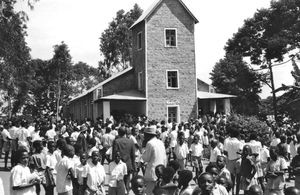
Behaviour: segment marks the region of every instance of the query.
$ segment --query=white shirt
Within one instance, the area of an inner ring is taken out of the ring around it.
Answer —
[[[4,195],[5,191],[4,193],[4,188],[2,179],[0,177],[0,194],[3,194]]]
[[[224,150],[227,151],[228,155],[228,159],[230,160],[234,160],[240,158],[240,155],[236,153],[240,151],[241,151],[243,147],[243,143],[236,138],[234,138],[228,137],[230,138],[226,138],[224,142]]]
[[[147,164],[144,177],[146,181],[156,181],[157,178],[155,172],[155,167],[158,165],[163,164],[161,165],[166,165],[167,161],[166,152],[165,147],[162,141],[157,139],[155,136],[154,138],[153,138],[147,142],[145,150],[143,154],[142,155],[142,160],[147,163]]]
[[[164,132],[160,134],[160,138],[163,143],[165,143],[165,141],[168,135],[168,131],[164,131]]]
[[[75,169],[75,178],[77,178],[78,183],[81,185],[83,185],[83,173],[86,173],[87,165],[88,167],[87,163],[86,165],[79,164],[81,165],[78,165]]]
[[[41,132],[39,131],[32,131],[30,135],[31,139],[32,137],[32,142],[38,140],[42,140],[42,139],[39,134]]]
[[[14,186],[18,186],[28,184],[33,180],[39,177],[38,176],[37,174],[32,174],[30,173],[30,169],[26,166],[24,166],[20,164],[18,164],[11,170],[10,179],[10,194],[13,195],[36,195],[35,188],[34,186],[20,190],[13,190],[12,187]]]
[[[190,148],[191,152],[191,155],[197,157],[198,157],[202,156],[203,148],[202,144],[199,143],[199,141],[196,145],[194,142],[191,146],[191,150]]]
[[[88,165],[86,170],[83,174],[83,177],[86,178],[87,178],[87,185],[91,190],[96,191],[98,190],[101,185],[103,189],[103,185],[105,181],[105,171],[103,166],[98,162],[97,165],[95,165],[91,162],[88,162]]]
[[[61,150],[57,148],[53,153],[53,154],[55,157],[58,164],[60,162],[62,158],[61,154]]]
[[[185,159],[187,156],[189,152],[189,151],[188,147],[186,143],[184,143],[181,145],[178,143],[175,147],[174,152],[177,158],[180,159]]]
[[[58,193],[62,193],[67,192],[73,189],[71,178],[68,175],[69,169],[73,169],[74,168],[74,164],[71,158],[64,156],[60,162],[58,162],[57,167],[56,186],[57,191]]]
[[[172,130],[174,131],[171,131],[170,136],[170,147],[175,147],[177,143],[177,139],[178,133],[176,130]]]
[[[11,139],[10,135],[7,129],[3,129],[1,133],[4,143],[5,142],[9,141],[9,139]]]
[[[125,163],[120,160],[120,161],[117,165],[115,161],[112,161],[109,165],[109,169],[110,177],[109,184],[107,184],[111,187],[117,187],[117,181],[123,180],[124,176],[127,175],[127,167]]]
[[[56,169],[55,169],[57,164],[57,160],[54,154],[52,154],[48,152],[46,155],[46,166],[55,170],[52,172],[56,173]]]
[[[73,133],[72,131],[71,138],[76,141],[77,141],[78,135],[79,137],[80,132],[76,131],[74,131]]]
[[[260,160],[260,152],[262,148],[262,145],[260,141],[252,140],[245,145],[249,145],[251,149],[253,154],[258,154],[257,160]]]
[[[18,127],[12,126],[9,130],[10,135],[12,139],[16,139],[18,137],[19,129]]]
[[[221,155],[221,152],[217,146],[215,148],[211,150],[210,158],[210,162],[212,163],[216,163],[217,160],[217,156]]]
[[[269,151],[265,146],[261,148],[260,155],[260,159],[262,163],[267,163],[268,161],[269,156],[270,158]]]
[[[271,141],[270,146],[276,146],[282,141],[278,138],[275,138]]]
[[[212,192],[213,195],[228,195],[228,193],[225,187],[221,185],[217,184],[215,184],[215,186]]]
[[[29,133],[28,129],[27,129],[24,127],[22,127],[19,131],[18,137],[18,141],[19,145],[25,146],[28,150],[29,148],[29,144],[27,138],[30,137],[30,133]]]
[[[54,139],[56,135],[56,133],[54,129],[53,128],[49,130],[48,130],[45,135],[48,137],[48,140],[54,140]]]

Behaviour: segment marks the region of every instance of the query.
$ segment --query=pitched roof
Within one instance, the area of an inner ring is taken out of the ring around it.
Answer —
[[[134,68],[132,67],[128,67],[128,68],[124,70],[113,75],[107,79],[101,82],[95,86],[86,91],[85,91],[81,94],[71,99],[69,102],[71,102],[84,96],[92,92],[96,89],[100,87],[114,79],[128,72]]]
[[[214,93],[207,92],[201,91],[197,91],[197,98],[202,99],[221,99],[234,98],[238,96],[226,94]]]
[[[130,28],[130,29],[132,28],[136,25],[148,18],[161,3],[164,0],[155,0],[151,6],[144,12],[143,13],[134,23]],[[181,4],[186,10],[195,21],[195,23],[198,23],[198,20],[197,19],[187,7],[183,2],[182,0],[178,0]]]

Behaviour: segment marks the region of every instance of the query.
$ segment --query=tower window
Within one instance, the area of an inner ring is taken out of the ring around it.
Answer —
[[[178,89],[179,87],[179,83],[178,70],[167,70],[167,88],[170,89]]]
[[[137,35],[137,48],[138,50],[142,49],[142,34],[140,31]]]
[[[165,29],[165,46],[168,47],[176,47],[177,45],[177,33],[176,29]]]

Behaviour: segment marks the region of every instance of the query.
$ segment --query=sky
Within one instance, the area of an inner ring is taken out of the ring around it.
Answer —
[[[70,52],[74,63],[81,61],[95,67],[99,66],[97,62],[101,59],[99,47],[101,34],[108,26],[115,16],[117,11],[121,9],[129,11],[136,2],[143,10],[147,10],[154,0],[58,0],[39,0],[35,5],[33,11],[27,10],[29,17],[26,41],[31,49],[31,54],[32,58],[39,58],[44,60],[51,59],[53,55],[53,46],[59,44],[63,41],[69,46]],[[182,0],[200,22],[195,27],[196,63],[197,77],[202,80],[210,84],[210,74],[215,64],[225,55],[224,48],[225,44],[242,25],[244,20],[253,16],[257,9],[270,7],[270,0],[205,0]],[[287,84],[293,84],[293,79],[290,73],[292,69],[291,63],[274,68],[274,74],[275,86],[279,87],[282,83]],[[269,88],[264,85],[263,92],[259,95],[263,98],[271,95]],[[24,1],[17,6],[21,9],[28,9]]]

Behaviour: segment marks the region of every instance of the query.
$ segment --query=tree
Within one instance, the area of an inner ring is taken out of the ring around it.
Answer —
[[[229,127],[236,129],[239,129],[241,134],[245,136],[245,138],[246,142],[251,140],[249,140],[249,138],[252,133],[256,133],[258,138],[262,141],[267,145],[270,143],[271,139],[270,129],[266,122],[260,121],[257,117],[253,116],[246,116],[234,114],[229,117],[226,125],[227,129]]]
[[[278,104],[279,110],[283,113],[287,113],[291,118],[299,121],[300,119],[300,108],[299,110],[300,102],[300,70],[295,60],[300,58],[300,56],[298,55],[292,57],[293,72],[292,70],[291,73],[292,77],[293,75],[294,80],[294,84],[286,86],[288,85],[281,84],[283,85],[276,90],[275,91],[276,93],[281,91],[285,91],[285,93],[278,98]]]
[[[261,91],[261,85],[258,78],[259,76],[257,73],[249,69],[248,65],[242,60],[242,56],[234,55],[227,54],[224,59],[221,59],[214,67],[211,73],[210,73],[213,87],[216,87],[216,91],[222,93],[227,93],[237,95],[237,98],[232,100],[233,109],[238,113],[252,115],[258,113],[258,107],[260,99],[258,95]]]
[[[102,78],[99,70],[95,68],[90,66],[87,64],[83,62],[79,62],[72,66],[73,76],[71,83],[72,89],[72,95],[75,96],[83,92],[84,91],[89,89],[97,84],[103,80],[103,78]]]
[[[119,10],[116,15],[112,22],[110,22],[109,26],[102,34],[100,38],[100,49],[103,59],[99,63],[99,68],[104,76],[105,77],[109,77],[112,68],[115,68],[119,70],[122,70],[126,68],[130,65],[131,58],[132,44],[132,38],[130,28],[133,23],[139,18],[142,13],[142,10],[136,3],[133,8],[127,13],[123,10]]]
[[[272,88],[273,105],[275,120],[277,119],[277,110],[275,89],[272,68],[273,64],[284,60],[285,55],[297,48],[299,48],[300,38],[300,20],[298,19],[300,16],[300,1],[296,0],[280,0],[278,1],[271,1],[270,9],[261,9],[256,12],[253,17],[244,21],[244,24],[233,37],[234,38],[229,39],[225,47],[226,52],[229,53],[240,54],[245,57],[249,57],[252,64],[261,66],[259,68],[268,70],[266,84]]]
[[[25,24],[26,18],[23,12],[15,12],[14,7],[16,1],[12,0],[7,0],[5,1],[1,0],[0,3],[0,79],[0,88],[4,94],[4,100],[8,102],[8,116],[10,117],[19,111],[28,98],[28,91],[30,87],[30,81],[32,76],[32,72],[28,65],[30,58],[29,49],[27,45],[25,40],[26,32],[26,26]]]
[[[50,73],[51,84],[50,85],[50,93],[54,93],[55,94],[56,102],[56,116],[58,120],[61,106],[66,105],[70,94],[72,90],[70,85],[70,81],[72,78],[72,58],[69,52],[68,46],[63,42],[60,43],[62,44],[56,45],[54,47],[54,54],[51,60],[49,65]]]

